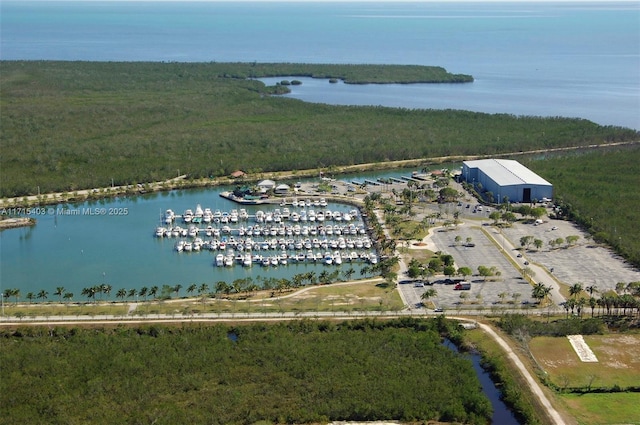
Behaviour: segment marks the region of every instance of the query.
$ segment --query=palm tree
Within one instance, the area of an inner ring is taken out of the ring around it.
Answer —
[[[329,273],[326,271],[324,271],[320,273],[319,278],[320,283],[324,284],[328,284],[332,282],[330,282]]]
[[[190,296],[191,295],[196,291],[197,287],[197,285],[196,284],[192,284],[187,288],[187,292]]]
[[[175,292],[177,297],[179,298],[179,293],[183,286],[180,284],[178,284],[173,287],[173,292]]]
[[[343,272],[343,277],[344,275],[345,280],[349,281],[352,277],[355,272],[355,270],[351,267]]]
[[[215,285],[215,292],[218,293],[224,293],[228,295],[228,294],[230,291],[230,286],[224,281],[217,281]]]
[[[69,292],[65,292],[63,296],[63,297],[67,302],[71,301],[74,295],[74,294]]]
[[[88,287],[86,287],[82,289],[81,294],[82,296],[86,296],[89,300],[91,297],[90,288]]]
[[[18,299],[20,295],[20,290],[16,288],[15,288],[11,290],[11,295],[15,297],[15,304],[19,303],[18,302]]]
[[[133,299],[136,295],[137,294],[137,290],[134,288],[135,289],[130,289],[128,292],[128,298],[129,298]]]
[[[207,293],[209,291],[209,287],[208,284],[204,283],[202,283],[198,289],[198,293],[201,294]]]
[[[315,272],[311,271],[306,273],[306,279],[309,283],[310,284],[315,284],[316,282],[317,277]]]
[[[148,289],[146,286],[143,286],[139,291],[139,295],[143,297],[145,302],[147,301]]]
[[[593,298],[593,293],[596,292],[597,294],[598,290],[596,285],[590,285],[592,286],[587,286],[585,289],[590,295],[591,298]]]
[[[48,292],[45,290],[40,290],[37,295],[37,298],[42,300],[46,300],[48,297]]]
[[[26,297],[29,301],[30,304],[36,297],[34,293],[32,292],[28,292],[26,296]]]
[[[537,302],[540,303],[548,294],[549,293],[546,286],[540,282],[541,283],[538,283],[533,287],[531,297],[539,301]],[[550,292],[550,288],[548,288],[549,290]]]
[[[500,297],[500,302],[501,304],[504,303],[504,300],[508,294],[506,292],[502,292],[498,294],[499,299]]]
[[[122,301],[127,295],[127,290],[124,288],[122,288],[118,290],[116,294],[116,297],[121,299]]]
[[[112,285],[108,284],[102,284],[100,288],[100,291],[105,294],[109,297],[112,290]]]
[[[569,292],[570,296],[574,297],[574,299],[581,293],[583,289],[583,285],[580,283],[575,283],[569,288]]]
[[[437,290],[433,288],[429,288],[421,295],[421,299],[427,301],[431,298],[436,297],[437,295]]]
[[[64,287],[56,287],[56,292],[55,290],[54,295],[58,296],[60,303],[62,300],[62,296],[64,295],[65,289]]]
[[[597,304],[597,300],[595,298],[591,297],[589,299],[589,305],[591,308],[591,316],[593,319],[594,315],[594,310]]]
[[[159,289],[158,286],[152,286],[149,290],[149,295],[153,297],[154,299],[158,296],[157,295]]]

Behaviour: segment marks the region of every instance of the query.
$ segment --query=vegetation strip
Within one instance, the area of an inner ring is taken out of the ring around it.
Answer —
[[[469,362],[442,345],[440,332],[446,332],[450,325],[444,320],[401,319],[390,321],[313,322],[301,321],[277,324],[165,326],[159,325],[110,328],[21,328],[16,331],[2,331],[0,350],[8,376],[0,382],[0,399],[4,412],[3,418],[12,421],[60,423],[84,422],[101,423],[151,421],[158,424],[171,423],[304,423],[346,420],[358,421],[392,419],[408,422],[432,419],[486,425],[492,412],[489,402],[479,389],[479,382]]]
[[[59,191],[73,192],[80,189],[161,181],[185,174],[190,178],[226,176],[239,169],[249,173],[330,167],[377,162],[456,155],[478,155],[638,140],[638,131],[602,126],[579,119],[521,117],[505,114],[494,115],[461,111],[411,110],[394,108],[315,105],[271,95],[276,90],[250,78],[251,64],[48,62],[24,62],[0,61],[0,105],[3,111],[3,155],[0,159],[1,198]],[[339,69],[356,73],[363,82],[372,68],[354,66],[336,66],[336,76]],[[291,75],[299,67],[293,63],[271,67],[274,74]],[[389,67],[395,75],[411,75],[415,67]]]

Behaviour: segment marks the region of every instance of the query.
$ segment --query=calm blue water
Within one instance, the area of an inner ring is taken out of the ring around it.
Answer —
[[[419,64],[443,66],[452,72],[472,74],[477,80],[472,84],[413,86],[350,86],[306,83],[294,89],[293,96],[309,101],[339,104],[368,104],[417,108],[448,108],[520,115],[583,117],[604,125],[619,125],[640,129],[640,2],[411,2],[328,2],[62,2],[2,1],[1,6],[0,50],[2,59],[39,59],[133,61],[249,61],[274,62]]]
[[[0,270],[0,289],[19,288],[23,301],[28,292],[48,291],[50,300],[57,299],[52,295],[58,285],[75,294],[74,300],[83,300],[81,293],[83,288],[104,283],[110,284],[115,289],[110,296],[115,299],[115,290],[181,284],[185,288],[191,284],[207,283],[211,289],[217,281],[231,282],[240,278],[289,278],[298,273],[315,272],[317,276],[324,271],[355,269],[354,277],[360,277],[360,269],[365,264],[344,262],[341,266],[327,266],[311,263],[291,263],[285,266],[264,268],[259,265],[247,268],[238,265],[228,268],[215,266],[215,256],[219,251],[204,251],[188,253],[178,253],[173,249],[178,238],[154,238],[155,229],[160,223],[161,213],[170,208],[179,215],[188,208],[194,210],[198,204],[213,211],[217,209],[228,212],[241,206],[218,196],[222,189],[208,189],[178,190],[145,196],[97,201],[75,205],[62,205],[47,207],[52,212],[37,216],[37,225],[30,228],[9,229],[0,232],[0,256],[2,263]],[[126,215],[91,215],[81,212],[87,208],[126,209]],[[329,204],[332,211],[350,211],[353,207],[340,204]],[[77,211],[79,215],[65,215],[53,212],[63,210]],[[281,251],[258,251],[254,254],[275,255]],[[250,214],[261,208],[246,206]],[[266,211],[280,206],[260,207]],[[268,238],[253,236],[256,241]],[[184,229],[189,226],[176,221]],[[203,240],[213,239],[201,234]],[[328,250],[314,249],[315,253]],[[254,225],[253,220],[244,225]],[[316,211],[325,209],[316,207]]]

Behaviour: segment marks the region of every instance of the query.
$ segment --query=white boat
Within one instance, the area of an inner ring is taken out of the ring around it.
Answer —
[[[167,209],[165,212],[164,220],[166,224],[171,224],[174,220],[175,219],[175,215],[174,213],[171,209]]]
[[[210,208],[205,208],[203,215],[203,221],[206,223],[210,223],[213,219],[213,214]]]
[[[228,267],[233,266],[234,256],[231,254],[229,254],[224,257],[224,265]]]
[[[325,252],[323,260],[324,264],[329,265],[333,264],[334,259],[332,254],[329,252]]]
[[[372,264],[377,264],[378,262],[378,258],[376,254],[375,253],[371,253],[370,255],[369,253],[369,262]]]
[[[159,226],[158,228],[157,226],[155,233],[156,237],[164,237],[167,232],[167,229],[163,227]]]
[[[224,256],[221,252],[220,254],[216,255],[216,266],[220,266],[218,267],[224,266]]]
[[[252,266],[252,258],[251,254],[246,254],[243,259],[242,265],[245,267],[249,267]]]
[[[185,223],[189,223],[192,221],[193,217],[193,212],[191,209],[187,209],[183,214],[183,220]]]
[[[183,246],[184,246],[184,251],[187,252],[191,252],[193,250],[193,246],[192,242],[185,242]]]
[[[336,251],[333,254],[333,262],[337,265],[343,264],[342,263],[342,258],[340,252]]]
[[[193,237],[195,238],[198,234],[199,229],[195,226],[190,226],[188,230],[188,235],[189,237]]]
[[[175,246],[175,250],[178,252],[182,252],[184,249],[185,242],[181,240],[177,242]]]
[[[199,218],[203,217],[204,213],[204,212],[199,203],[196,207],[194,217],[199,217]]]

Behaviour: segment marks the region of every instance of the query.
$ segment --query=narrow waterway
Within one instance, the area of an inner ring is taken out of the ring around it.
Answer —
[[[454,343],[446,339],[442,345],[471,360],[474,369],[482,387],[483,392],[489,399],[493,408],[492,424],[499,425],[520,425],[520,423],[516,418],[513,413],[505,404],[501,399],[501,392],[495,385],[491,379],[490,375],[481,367],[481,355],[473,353],[462,353]]]

